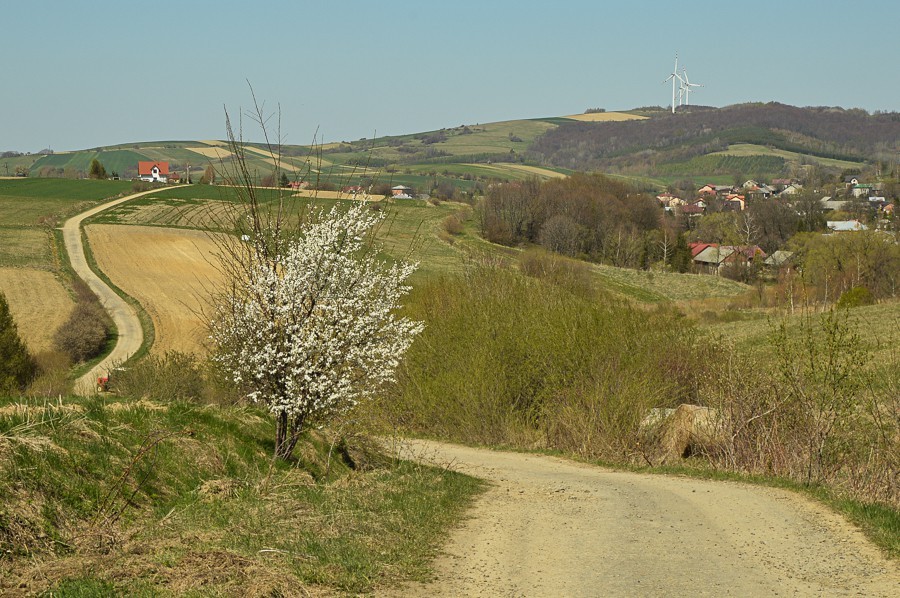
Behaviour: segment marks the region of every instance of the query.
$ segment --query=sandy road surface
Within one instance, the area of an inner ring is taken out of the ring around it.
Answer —
[[[83,220],[107,209],[146,194],[159,192],[155,189],[150,191],[134,194],[99,205],[67,220],[62,228],[65,246],[75,273],[84,280],[98,296],[102,304],[111,316],[118,330],[118,339],[116,345],[110,354],[87,373],[76,381],[74,390],[78,394],[85,395],[95,393],[97,377],[108,372],[111,367],[123,362],[140,348],[143,341],[143,332],[135,310],[119,296],[88,267],[81,236],[81,224]],[[122,247],[122,251],[139,251],[138,247]]]
[[[886,559],[853,527],[826,509],[790,492],[740,484],[610,471],[544,456],[497,452],[435,443],[414,441],[405,443],[400,454],[419,460],[431,461],[490,481],[493,487],[479,499],[463,526],[453,532],[436,564],[437,580],[431,584],[404,587],[390,595],[449,596],[900,596],[900,565]]]

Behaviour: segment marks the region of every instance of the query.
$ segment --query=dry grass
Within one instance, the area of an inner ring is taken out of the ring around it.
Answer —
[[[207,307],[208,289],[214,288],[220,281],[220,273],[215,266],[216,245],[207,234],[200,231],[137,226],[89,225],[86,230],[97,264],[117,286],[140,302],[151,318],[155,329],[155,340],[152,351],[157,355],[170,351],[203,354],[206,333],[201,311]],[[140,248],[129,252],[122,251],[122,247]]]
[[[63,286],[53,273],[47,271],[21,268],[0,268],[0,285],[7,298],[11,312],[17,324],[20,336],[31,351],[35,353],[51,349],[53,334],[68,318],[74,306],[73,301]]]
[[[563,118],[566,118],[583,122],[617,122],[635,120],[642,120],[648,118],[646,117],[637,115],[615,112],[604,112],[602,113],[595,113],[572,115]]]

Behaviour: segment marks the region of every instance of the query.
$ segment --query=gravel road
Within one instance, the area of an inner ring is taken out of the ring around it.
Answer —
[[[102,305],[111,316],[118,330],[118,337],[116,345],[110,354],[75,382],[75,393],[81,395],[89,395],[96,392],[96,381],[99,376],[105,375],[115,366],[124,362],[139,349],[143,341],[143,332],[137,314],[133,308],[119,296],[89,268],[85,255],[81,234],[81,225],[84,219],[110,208],[133,199],[157,191],[153,190],[123,197],[97,206],[67,220],[62,227],[65,246],[75,273],[82,278],[100,299]],[[122,251],[138,251],[140,248],[122,247]]]
[[[900,596],[900,565],[883,557],[852,525],[822,506],[791,492],[735,483],[612,471],[550,457],[485,450],[424,441],[403,441],[401,456],[444,466],[490,481],[492,488],[477,501],[467,521],[448,538],[444,553],[436,562],[436,580],[431,584],[406,586],[387,595],[448,596]]]

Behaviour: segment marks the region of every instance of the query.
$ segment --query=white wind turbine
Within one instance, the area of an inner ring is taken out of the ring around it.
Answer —
[[[690,82],[684,66],[682,72],[683,73],[682,88],[682,92],[685,98],[684,103],[685,105],[689,105],[689,96],[692,87],[703,87],[704,85]]]
[[[681,83],[682,88],[685,82],[682,79],[678,74],[677,70],[678,64],[678,57],[676,52],[675,59],[675,66],[673,71],[668,78],[663,81],[664,84],[671,80],[672,82],[672,112],[675,113],[676,107],[676,80]]]

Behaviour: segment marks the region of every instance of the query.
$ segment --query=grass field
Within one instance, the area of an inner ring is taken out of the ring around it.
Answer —
[[[98,203],[103,199],[116,196],[131,190],[132,185],[131,181],[109,181],[23,178],[0,180],[0,226],[35,226],[48,219],[61,219],[78,213]]]
[[[599,265],[593,265],[592,269],[603,282],[604,286],[615,293],[645,303],[655,303],[664,301],[683,302],[721,298],[731,298],[747,292],[752,288],[723,277],[669,272],[647,271]]]

